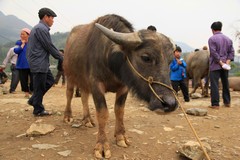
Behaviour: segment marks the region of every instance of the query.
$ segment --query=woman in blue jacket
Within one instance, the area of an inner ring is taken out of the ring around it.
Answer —
[[[20,70],[19,71],[19,77],[21,85],[22,91],[25,92],[25,97],[28,98],[29,98],[29,92],[31,92],[33,91],[32,82],[32,78],[28,62],[26,56],[27,45],[28,39],[30,32],[31,31],[27,28],[23,28],[21,31],[20,38],[21,36],[21,42],[18,46],[14,48],[14,52],[19,55],[18,56],[18,57],[16,65],[16,69]]]
[[[188,86],[186,84],[185,80],[186,76],[186,69],[187,65],[185,61],[181,58],[181,53],[182,51],[180,47],[178,46],[177,46],[174,52],[174,58],[170,65],[170,78],[172,85],[173,88],[178,94],[179,86],[182,91],[184,98],[185,102],[189,102],[191,100],[189,99]]]

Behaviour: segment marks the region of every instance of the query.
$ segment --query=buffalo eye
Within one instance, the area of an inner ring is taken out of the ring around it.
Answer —
[[[144,62],[149,63],[153,62],[152,61],[152,59],[147,55],[142,55],[141,58]]]

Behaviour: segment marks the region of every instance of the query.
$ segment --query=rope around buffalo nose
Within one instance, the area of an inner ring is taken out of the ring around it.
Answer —
[[[140,77],[145,81],[149,83],[148,84],[150,88],[153,93],[157,98],[159,100],[163,103],[164,102],[162,98],[160,97],[159,96],[155,91],[152,86],[153,83],[158,84],[163,86],[169,89],[173,92],[174,96],[176,99],[184,115],[184,116],[188,123],[193,133],[201,147],[203,152],[204,152],[204,154],[207,159],[207,160],[211,160],[208,154],[203,146],[203,145],[200,139],[191,123],[189,119],[180,102],[177,96],[175,90],[174,92],[173,88],[161,82],[155,81],[154,81],[152,76],[149,76],[148,79],[147,79],[140,74],[134,67],[131,63],[127,55],[126,59],[127,58],[128,63],[133,71]]]

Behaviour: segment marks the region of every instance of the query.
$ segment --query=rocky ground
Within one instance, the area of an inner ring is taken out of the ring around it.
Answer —
[[[27,100],[18,87],[16,94],[0,94],[0,159],[19,160],[27,160],[31,159],[38,160],[56,160],[54,159],[83,160],[94,159],[93,150],[96,141],[97,127],[91,128],[82,127],[74,128],[70,125],[63,122],[63,114],[66,102],[65,93],[66,88],[58,85],[50,89],[44,98],[44,104],[47,110],[52,110],[55,114],[49,117],[34,117],[32,114],[32,107],[27,104]],[[137,160],[141,159],[152,160],[182,160],[187,159],[178,155],[179,147],[189,140],[197,141],[180,109],[165,115],[159,115],[146,109],[146,104],[130,95],[127,100],[125,112],[125,122],[126,134],[131,142],[131,146],[127,148],[121,148],[117,146],[113,135],[115,119],[113,109],[115,95],[109,92],[106,96],[110,115],[106,130],[110,142],[112,155],[111,159],[115,160],[120,159],[132,159]],[[240,92],[231,92],[232,100],[232,108],[221,107],[218,111],[206,107],[210,105],[210,98],[191,99],[191,101],[187,103],[182,102],[182,98],[180,95],[180,100],[184,109],[193,108],[198,108],[207,109],[208,112],[206,116],[199,116],[187,115],[200,138],[211,146],[211,150],[208,156],[213,160],[235,160],[240,159],[240,139],[239,135],[240,131]],[[48,124],[52,125],[56,128],[53,132],[40,136],[25,136],[26,132],[33,123]],[[75,124],[80,122],[82,115],[82,107],[80,98],[74,98],[72,105]],[[95,111],[93,102],[90,100],[90,110],[95,120]],[[9,87],[9,81],[5,86]],[[44,145],[43,149],[38,146]]]

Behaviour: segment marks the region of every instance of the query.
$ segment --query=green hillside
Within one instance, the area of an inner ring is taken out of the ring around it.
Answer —
[[[17,18],[16,16],[12,15],[4,15],[0,10],[0,41],[0,45],[5,44],[7,43],[16,41],[19,37],[20,31],[21,29],[26,27],[31,29],[33,27],[31,26],[25,22]]]
[[[16,16],[12,15],[5,15],[0,11],[0,54],[0,65],[5,57],[8,51],[14,44],[19,38],[19,33],[21,29],[26,27],[31,29],[33,27],[31,26],[25,22],[17,18]],[[62,49],[65,47],[65,42],[69,32],[63,33],[58,32],[51,35],[53,43],[57,48]]]

